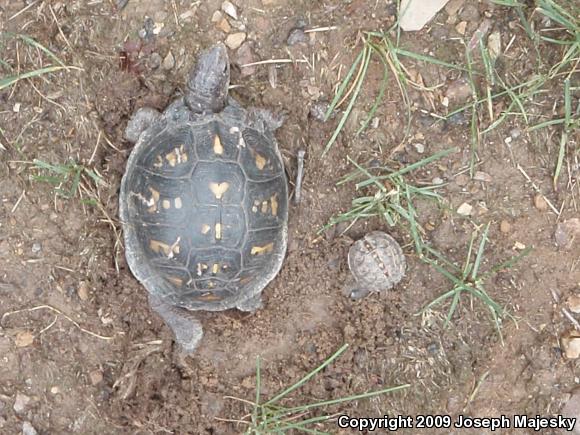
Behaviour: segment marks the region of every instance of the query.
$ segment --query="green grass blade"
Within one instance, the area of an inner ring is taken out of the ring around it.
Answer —
[[[14,84],[19,81],[24,79],[37,77],[41,75],[57,71],[68,68],[63,66],[49,66],[17,75],[4,78],[0,80],[0,91]]]

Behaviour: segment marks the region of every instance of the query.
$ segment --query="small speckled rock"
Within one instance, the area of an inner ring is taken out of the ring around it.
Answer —
[[[350,292],[350,297],[354,299],[362,298],[371,292],[380,292],[389,290],[401,281],[405,274],[406,268],[406,261],[402,249],[396,240],[386,233],[376,231],[367,234],[351,246],[348,256],[348,264],[356,283]]]

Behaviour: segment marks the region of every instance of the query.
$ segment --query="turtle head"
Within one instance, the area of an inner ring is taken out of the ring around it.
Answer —
[[[219,112],[225,107],[227,100],[230,77],[230,69],[228,53],[224,44],[219,43],[202,52],[196,65],[191,72],[188,79],[185,101],[191,110],[196,113]]]

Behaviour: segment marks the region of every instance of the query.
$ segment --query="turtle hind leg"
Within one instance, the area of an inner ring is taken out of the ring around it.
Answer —
[[[156,109],[145,107],[137,110],[130,119],[124,132],[125,139],[132,143],[136,143],[143,132],[159,118],[160,114]]]
[[[153,295],[149,295],[149,302],[152,309],[159,314],[166,323],[173,331],[177,342],[186,354],[190,354],[194,352],[202,337],[203,331],[201,324],[195,317],[192,312],[182,308],[173,306],[164,302],[158,297]]]
[[[254,312],[263,307],[262,298],[261,292],[256,295],[239,303],[236,308],[239,310],[247,312]]]

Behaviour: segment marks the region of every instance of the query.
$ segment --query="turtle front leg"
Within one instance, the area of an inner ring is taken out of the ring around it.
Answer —
[[[177,342],[181,347],[185,353],[189,354],[193,353],[202,338],[203,330],[200,322],[195,317],[192,312],[182,308],[173,306],[164,302],[158,296],[149,295],[149,301],[151,308],[161,316],[166,323],[173,331]]]
[[[160,112],[152,108],[146,107],[137,110],[130,119],[125,130],[125,139],[133,143],[136,143],[143,132],[161,116]]]

